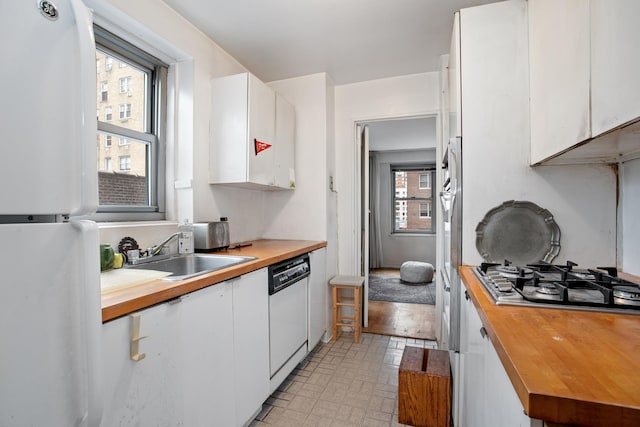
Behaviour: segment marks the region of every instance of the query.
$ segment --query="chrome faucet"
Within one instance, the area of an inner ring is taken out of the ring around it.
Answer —
[[[169,243],[174,239],[178,237],[183,233],[181,232],[176,232],[171,235],[164,240],[160,243],[152,247],[147,249],[147,257],[149,258],[154,257],[161,253],[163,247]]]

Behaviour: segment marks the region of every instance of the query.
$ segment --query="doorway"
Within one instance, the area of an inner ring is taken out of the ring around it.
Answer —
[[[424,261],[435,265],[435,203],[431,189],[435,187],[436,115],[430,116],[379,120],[357,123],[356,137],[358,144],[360,175],[360,225],[361,273],[366,278],[363,309],[365,330],[376,333],[423,339],[435,339],[435,283],[412,286],[400,281],[400,266],[405,261]]]

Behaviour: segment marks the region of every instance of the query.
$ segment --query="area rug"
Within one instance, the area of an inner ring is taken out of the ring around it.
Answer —
[[[381,301],[435,305],[435,280],[429,283],[417,284],[406,284],[400,280],[399,275],[375,274],[369,274],[369,301]]]

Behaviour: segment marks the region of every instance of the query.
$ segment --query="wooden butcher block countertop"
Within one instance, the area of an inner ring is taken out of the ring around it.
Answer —
[[[322,241],[287,240],[258,240],[247,246],[236,249],[214,252],[223,255],[250,256],[258,259],[185,280],[173,282],[162,280],[155,280],[138,285],[102,292],[102,318],[104,322],[120,317],[156,304],[176,298],[187,293],[257,270],[270,265],[326,246],[326,242]]]
[[[464,266],[461,270],[461,276],[495,348],[527,413],[530,417],[556,423],[585,426],[640,426],[640,315],[498,305],[494,304],[472,271],[472,267]]]

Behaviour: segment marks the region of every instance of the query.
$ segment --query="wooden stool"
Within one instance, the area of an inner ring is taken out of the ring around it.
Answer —
[[[344,276],[340,275],[332,278],[329,283],[331,284],[333,296],[333,341],[337,340],[340,331],[342,327],[349,327],[354,329],[354,342],[359,343],[362,321],[361,307],[362,303],[362,294],[361,290],[364,282],[364,277],[360,276]],[[342,312],[342,307],[353,307],[354,312],[354,316],[345,316]],[[353,291],[353,296],[346,296],[341,292],[345,290],[349,290]]]

